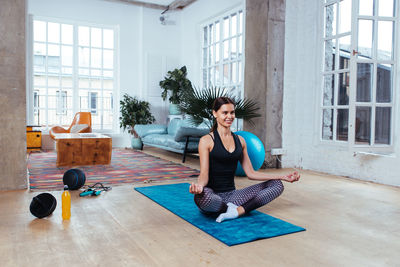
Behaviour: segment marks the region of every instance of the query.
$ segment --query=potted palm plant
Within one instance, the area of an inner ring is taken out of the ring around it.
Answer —
[[[179,69],[177,68],[173,70],[168,72],[166,76],[163,80],[159,82],[160,87],[163,89],[161,95],[164,101],[166,100],[167,96],[169,96],[169,103],[170,101],[169,110],[170,115],[177,115],[182,113],[179,109],[179,104],[181,101],[182,95],[185,91],[193,89],[190,80],[186,78],[187,72],[186,66],[184,66]]]
[[[142,149],[142,143],[140,137],[134,129],[135,124],[147,124],[154,123],[155,119],[150,111],[150,104],[146,101],[142,101],[137,99],[136,97],[132,97],[127,94],[124,94],[123,98],[120,102],[120,110],[121,114],[120,118],[120,126],[123,130],[127,130],[132,136],[132,140],[131,142],[132,148],[138,149]]]
[[[258,112],[259,108],[257,103],[253,100],[244,98],[242,99],[229,93],[225,88],[215,87],[209,87],[201,90],[197,89],[186,90],[182,95],[182,100],[179,105],[180,110],[186,114],[193,123],[193,124],[198,125],[204,122],[211,128],[215,119],[212,112],[212,106],[216,98],[224,96],[232,99],[236,103],[235,110],[235,114],[236,118],[243,119],[251,123],[253,123],[252,119],[261,116]]]

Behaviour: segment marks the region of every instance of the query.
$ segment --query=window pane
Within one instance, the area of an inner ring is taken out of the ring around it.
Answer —
[[[101,29],[97,28],[91,28],[91,46],[94,47],[100,47],[102,46],[102,42]]]
[[[85,46],[89,46],[89,27],[78,26],[78,33],[79,45]]]
[[[237,38],[232,38],[231,41],[231,59],[237,58]]]
[[[322,125],[322,139],[325,140],[332,140],[333,136],[333,110],[331,109],[325,109],[323,110]]]
[[[373,68],[373,64],[367,63],[358,63],[357,66],[357,88],[356,101],[359,102],[369,102],[371,101],[372,79]]]
[[[46,22],[42,21],[38,21],[36,20],[32,23],[34,23],[33,28],[34,26],[33,34],[34,32],[34,41],[46,42]]]
[[[215,63],[218,64],[220,60],[220,43],[218,43],[216,44],[215,57]]]
[[[72,82],[72,77],[62,77],[61,83],[62,81],[62,87],[68,87],[72,88],[73,83]]]
[[[351,45],[351,36],[349,35],[347,36],[345,36],[338,39],[339,50],[340,58],[339,65],[339,69],[342,69],[349,68],[349,64]]]
[[[229,17],[225,17],[227,18],[224,18],[223,23],[223,38],[225,39],[229,37]]]
[[[208,84],[204,84],[207,86],[213,86],[211,85],[215,84],[215,69],[213,68],[209,68],[208,71]]]
[[[372,46],[373,26],[373,21],[371,20],[359,20],[359,25],[358,31],[359,29],[358,38],[358,44],[357,48],[358,54],[359,56],[363,56],[369,58],[371,58],[372,54]]]
[[[61,70],[63,74],[71,74],[72,76],[72,68],[66,67],[62,67],[62,70]]]
[[[103,67],[106,68],[113,68],[113,51],[105,50],[103,52]]]
[[[102,56],[101,49],[91,49],[91,67],[96,68],[101,68]]]
[[[243,13],[241,10],[239,13],[239,33],[242,33],[243,31]]]
[[[238,63],[238,78],[239,78],[238,82],[241,83],[242,81],[242,70],[243,72],[242,67],[242,63],[240,60]]]
[[[371,107],[356,107],[356,119],[355,138],[355,142],[358,144],[370,144],[371,124]]]
[[[223,67],[223,83],[224,85],[229,84],[230,84],[229,69],[229,64],[224,64]]]
[[[61,55],[61,61],[63,66],[72,66],[73,60],[73,50],[72,46],[62,46]]]
[[[91,82],[91,88],[101,89],[102,87],[102,83],[101,79],[92,79]]]
[[[337,4],[331,4],[333,5],[328,5],[325,9],[325,37],[336,35],[337,13]]]
[[[209,24],[209,29],[208,36],[209,34],[208,41],[209,39],[208,44],[210,44],[214,43],[214,39],[215,31],[214,26],[212,23],[210,26]]]
[[[339,90],[338,101],[338,105],[348,105],[349,103],[349,91],[350,91],[349,87],[350,77],[349,72],[344,72],[346,73],[340,73],[339,76]]]
[[[65,44],[73,44],[73,26],[71,25],[66,24],[62,24],[61,27],[62,39],[62,43]]]
[[[375,124],[375,143],[380,144],[390,144],[391,132],[391,107],[377,107],[376,109]]]
[[[87,48],[79,47],[79,66],[84,67],[89,67],[89,48]]]
[[[207,46],[208,44],[208,28],[207,26],[203,28],[203,46]]]
[[[34,78],[34,86],[45,86],[46,84],[46,80],[45,76],[40,75],[39,77],[39,75],[35,75]]]
[[[393,22],[389,21],[378,21],[378,38],[377,42],[378,46],[377,47],[377,59],[380,60],[391,60],[392,58],[393,34]]]
[[[231,21],[231,36],[233,36],[237,34],[237,16],[235,13],[233,16],[232,14]]]
[[[103,31],[103,46],[104,48],[108,48],[113,49],[114,47],[114,32],[113,30],[105,29]]]
[[[218,20],[218,22],[216,22],[215,26],[216,28],[215,39],[217,43],[220,39],[220,23]]]
[[[229,55],[229,40],[227,40],[223,42],[223,55],[224,57],[222,58],[227,59],[228,59]]]
[[[237,62],[234,62],[232,65],[232,81],[233,83],[237,83],[238,82],[237,75]]]
[[[103,81],[103,88],[106,89],[110,89],[110,90],[114,89],[113,82],[113,80],[105,79]]]
[[[79,81],[79,88],[89,88],[89,79],[85,78],[80,78]]]
[[[346,141],[348,140],[348,116],[349,112],[348,109],[338,109],[337,118],[337,132],[336,136],[337,140]]]
[[[60,24],[56,23],[53,23],[49,22],[48,25],[48,42],[59,43],[60,43]]]
[[[323,100],[323,104],[324,106],[328,106],[333,105],[334,101],[334,76],[333,74],[331,75],[325,75],[324,78],[324,89]]]
[[[238,56],[241,56],[243,53],[243,39],[241,35],[239,38],[239,45],[238,54],[239,52]]]
[[[330,71],[334,70],[335,66],[335,54],[336,40],[334,39],[332,40],[327,40],[325,43],[325,50],[324,55],[325,53],[324,63],[325,67],[325,71]]]
[[[338,33],[342,33],[351,31],[351,0],[344,0],[339,3],[339,29]]]
[[[60,85],[59,76],[48,76],[48,86],[53,87],[59,87]]]
[[[105,77],[112,78],[113,76],[113,71],[103,71],[103,76]]]
[[[377,78],[376,97],[376,101],[379,103],[387,103],[391,102],[392,96],[392,69],[393,69],[392,65],[388,64],[378,64],[377,71]]]
[[[90,73],[91,75],[92,76],[99,77],[103,74],[101,74],[101,70],[99,69],[91,69]]]
[[[374,0],[360,0],[359,3],[359,14],[362,15],[372,16],[373,15],[373,11],[374,3],[373,5]]]
[[[216,66],[215,69],[215,85],[220,85],[220,73],[219,66]]]
[[[379,0],[379,16],[383,16],[392,17],[394,16],[394,1],[392,0]]]

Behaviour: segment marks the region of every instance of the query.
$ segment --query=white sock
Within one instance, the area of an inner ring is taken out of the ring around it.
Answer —
[[[234,204],[229,202],[227,205],[228,207],[226,212],[224,213],[222,213],[217,217],[216,222],[220,223],[225,220],[228,220],[238,218],[239,215],[237,209],[239,207]]]

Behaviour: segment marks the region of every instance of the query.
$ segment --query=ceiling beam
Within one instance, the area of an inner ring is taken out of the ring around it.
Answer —
[[[130,4],[134,5],[141,6],[148,8],[163,10],[165,14],[165,12],[175,10],[182,10],[182,9],[196,1],[197,0],[176,0],[170,3],[168,6],[145,2],[141,1],[131,0],[104,0],[106,1],[113,2]]]
[[[141,2],[143,1],[129,0],[105,0],[110,2],[125,3],[140,6],[142,6],[148,8],[164,10],[168,9],[168,6],[151,3]]]
[[[174,1],[168,5],[170,11],[171,10],[182,9],[186,7],[196,1],[197,0],[176,0]]]

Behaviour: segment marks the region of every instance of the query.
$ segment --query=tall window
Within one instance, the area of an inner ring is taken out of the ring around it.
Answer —
[[[202,77],[203,87],[216,86],[227,88],[235,95],[241,96],[243,88],[243,49],[244,37],[243,26],[243,12],[241,8],[227,13],[223,16],[214,19],[202,26]]]
[[[115,62],[116,54],[115,43],[116,33],[114,29],[110,27],[89,26],[70,23],[61,23],[36,18],[33,22],[33,88],[32,92],[34,123],[46,127],[54,125],[69,125],[72,121],[74,114],[79,111],[88,111],[92,113],[92,128],[96,130],[113,130],[113,113],[112,95],[117,90],[115,81],[116,73]]]
[[[394,104],[393,100],[394,74],[395,65],[394,54],[395,29],[398,22],[395,10],[395,0],[324,0],[324,49],[322,99],[321,113],[322,117],[322,140],[337,142],[346,142],[354,147],[380,150],[390,148],[393,144],[393,110]]]

